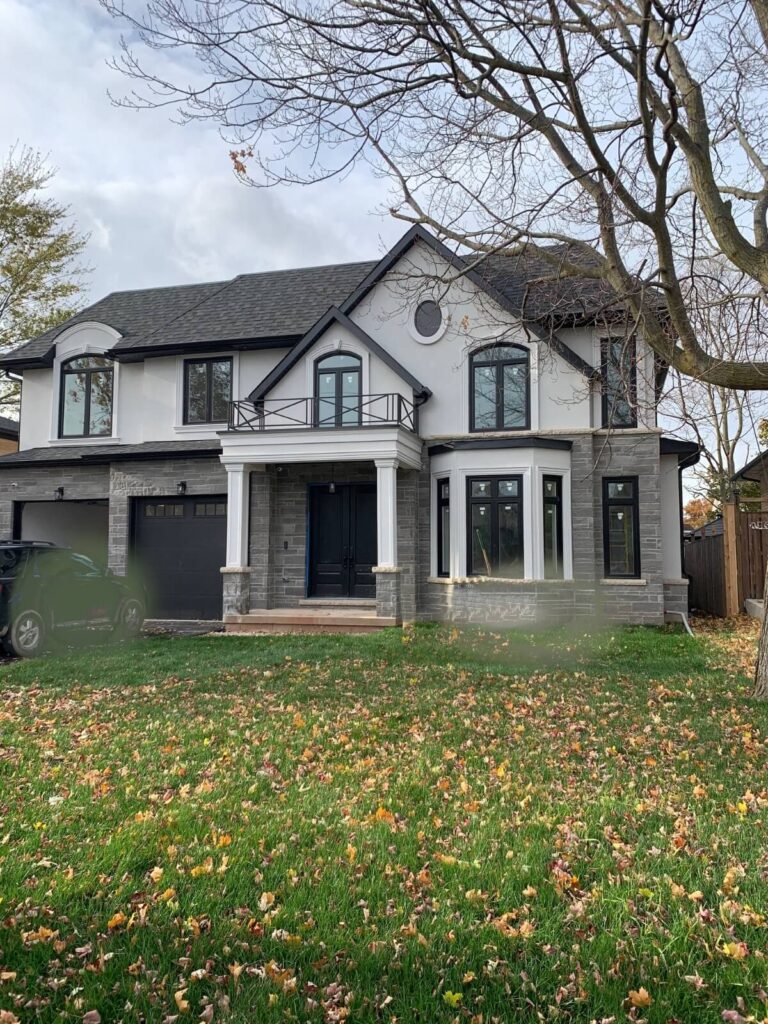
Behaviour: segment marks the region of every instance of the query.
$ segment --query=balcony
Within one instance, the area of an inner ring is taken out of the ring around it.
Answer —
[[[398,393],[328,398],[309,397],[293,399],[263,399],[257,402],[246,400],[230,402],[228,429],[234,432],[251,432],[301,430],[345,430],[376,427],[397,427],[417,433],[417,411],[414,404]]]

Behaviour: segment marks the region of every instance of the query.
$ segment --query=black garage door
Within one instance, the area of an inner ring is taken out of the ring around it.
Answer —
[[[175,619],[220,619],[222,614],[222,579],[220,568],[225,564],[226,544],[226,496],[188,497],[134,499],[133,518],[133,567],[143,575],[148,597],[148,617]]]

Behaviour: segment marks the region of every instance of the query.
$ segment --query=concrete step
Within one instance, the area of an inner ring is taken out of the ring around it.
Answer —
[[[231,614],[224,617],[225,630],[229,633],[369,633],[399,625],[395,618],[377,616],[369,607],[346,608],[328,607],[298,607],[300,608],[255,609],[245,614]]]
[[[327,608],[350,609],[376,609],[376,599],[350,598],[304,598],[299,601],[299,607],[304,608]]]

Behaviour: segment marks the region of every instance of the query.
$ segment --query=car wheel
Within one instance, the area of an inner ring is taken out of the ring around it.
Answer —
[[[134,638],[140,633],[144,619],[144,610],[140,600],[133,598],[127,598],[120,607],[115,624],[115,632],[122,639]]]
[[[15,617],[6,638],[7,645],[13,653],[20,657],[35,657],[42,653],[46,638],[46,629],[43,617],[35,610],[26,610]]]

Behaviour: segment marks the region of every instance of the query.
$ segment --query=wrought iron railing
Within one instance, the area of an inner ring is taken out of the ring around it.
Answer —
[[[378,426],[400,426],[413,432],[417,432],[417,417],[415,405],[398,393],[332,398],[312,397],[293,399],[263,399],[255,402],[248,400],[232,401],[230,405],[228,427],[234,431],[257,431],[287,429],[307,429],[352,428]]]

